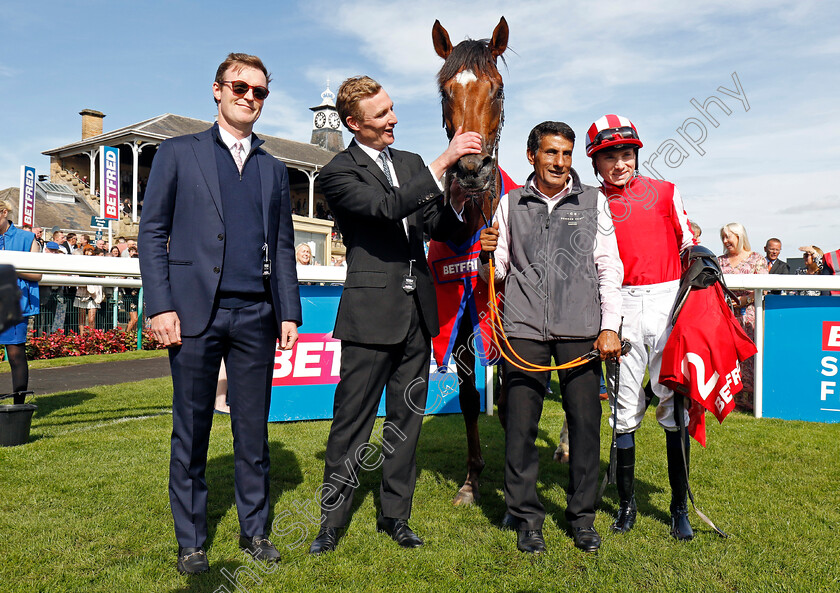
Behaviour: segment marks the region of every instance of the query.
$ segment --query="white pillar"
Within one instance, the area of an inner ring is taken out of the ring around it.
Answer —
[[[94,148],[87,153],[90,159],[90,175],[88,180],[89,186],[88,185],[89,192],[92,198],[95,198],[95,185],[96,163],[97,149]]]
[[[754,416],[757,418],[763,418],[763,369],[764,347],[764,291],[760,289],[754,290],[755,312],[755,342],[757,349],[754,364]]]
[[[316,172],[314,171],[305,171],[309,181],[308,209],[308,215],[310,218],[314,218],[314,183]]]
[[[140,141],[136,140],[130,144],[133,153],[132,174],[132,222],[137,223],[138,195],[138,173],[139,163]]]

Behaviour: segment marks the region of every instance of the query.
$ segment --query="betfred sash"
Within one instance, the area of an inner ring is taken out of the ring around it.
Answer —
[[[455,340],[462,321],[469,320],[473,329],[473,341],[475,353],[483,366],[497,364],[498,350],[493,343],[488,306],[488,285],[478,277],[480,246],[481,227],[470,239],[459,246],[450,241],[445,242],[431,241],[429,247],[428,261],[436,291],[440,332],[433,340],[433,352],[437,366],[447,366],[452,356]],[[519,186],[499,167],[503,195]],[[501,298],[501,291],[497,289],[497,296]]]

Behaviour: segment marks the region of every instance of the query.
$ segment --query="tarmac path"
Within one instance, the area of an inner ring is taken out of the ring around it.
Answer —
[[[30,369],[29,388],[35,392],[35,396],[65,391],[74,391],[96,386],[109,385],[170,376],[169,358],[165,356],[153,358],[84,364],[61,367],[38,369]],[[7,393],[11,390],[11,376],[9,372],[0,374],[0,392]]]

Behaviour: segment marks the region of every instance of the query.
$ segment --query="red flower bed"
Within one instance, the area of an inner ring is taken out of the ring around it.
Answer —
[[[27,357],[29,360],[123,352],[136,349],[137,339],[136,332],[127,332],[121,328],[115,328],[105,331],[96,329],[89,331],[82,335],[72,331],[65,333],[62,329],[48,335],[35,336],[31,331],[26,346]],[[142,338],[142,349],[147,350],[164,349],[163,345],[156,341],[149,330],[144,330]]]

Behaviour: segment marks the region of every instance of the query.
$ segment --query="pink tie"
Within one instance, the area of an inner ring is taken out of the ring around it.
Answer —
[[[240,142],[236,142],[233,147],[233,156],[234,160],[239,172],[241,173],[243,168],[243,163],[241,155],[242,145]]]

